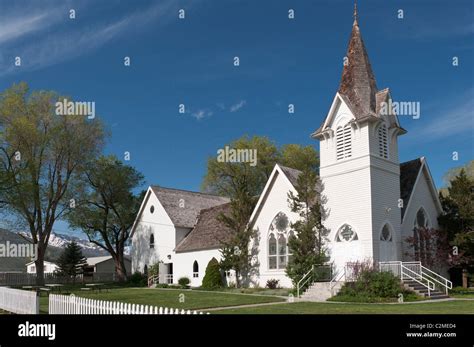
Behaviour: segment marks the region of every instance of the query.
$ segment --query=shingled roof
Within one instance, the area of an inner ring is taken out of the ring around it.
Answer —
[[[226,215],[230,214],[231,208],[231,203],[227,203],[221,205],[202,210],[199,215],[197,223],[190,233],[179,243],[175,249],[176,253],[220,248],[222,242],[228,240],[232,232],[233,231],[229,228],[218,219],[218,216],[222,213]]]
[[[292,185],[296,187],[297,183],[297,179],[301,172],[300,170],[295,169],[283,166],[278,164],[281,169],[290,181]]]
[[[157,186],[150,186],[156,195],[175,226],[179,227],[192,228],[194,227],[197,218],[201,210],[227,203],[229,199],[224,197],[208,194],[183,190],[168,188]],[[184,206],[180,203],[183,202]]]
[[[376,96],[377,90],[376,81],[360,31],[357,20],[355,18],[353,25],[346,56],[348,60],[344,66],[338,92],[342,95],[346,96],[349,102],[349,106],[353,112],[356,119],[360,118],[364,118],[368,116],[375,116],[376,112]]]
[[[413,160],[405,162],[400,164],[400,197],[403,201],[403,207],[401,213],[402,219],[403,217],[411,195],[419,172],[422,165],[422,158],[418,158]]]

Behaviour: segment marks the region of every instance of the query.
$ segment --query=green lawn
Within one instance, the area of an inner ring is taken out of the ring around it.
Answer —
[[[108,292],[94,293],[74,290],[70,292],[78,296],[101,300],[114,301],[118,301],[127,303],[149,305],[183,309],[198,309],[202,310],[207,308],[232,306],[273,302],[281,302],[285,299],[274,296],[253,295],[216,292],[208,292],[193,290],[165,289],[131,288],[121,288],[119,289],[113,289]],[[44,296],[40,298],[40,312],[44,313],[48,313],[48,298]],[[184,298],[184,302],[180,302],[180,295],[182,294],[181,298]]]
[[[427,303],[407,304],[365,304],[343,303],[326,303],[304,302],[285,304],[281,304],[235,309],[227,309],[216,311],[212,311],[213,314],[304,314],[474,314],[474,301],[462,300],[455,301],[431,302]]]

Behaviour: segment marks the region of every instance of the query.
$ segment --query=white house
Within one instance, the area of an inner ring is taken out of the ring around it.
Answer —
[[[54,273],[57,268],[58,268],[57,264],[48,261],[44,261],[44,273]],[[27,273],[31,273],[36,274],[36,266],[34,261],[33,261],[26,264],[27,272]]]
[[[437,227],[437,217],[442,210],[426,159],[422,157],[403,163],[399,162],[398,137],[406,133],[392,109],[384,112],[392,100],[389,88],[378,90],[356,18],[355,18],[347,52],[347,59],[338,90],[321,125],[311,136],[320,143],[320,174],[328,217],[323,224],[329,229],[328,244],[331,261],[337,269],[342,269],[347,262],[364,261],[398,261],[413,260],[408,254],[414,252],[406,243],[406,238],[413,235],[414,226]],[[132,271],[145,271],[150,265],[160,261],[167,281],[175,283],[182,276],[190,277],[192,286],[200,286],[207,262],[213,258],[220,259],[219,247],[229,231],[215,219],[219,213],[229,211],[228,199],[206,194],[152,186],[148,190],[133,227],[132,248]],[[295,186],[299,170],[276,165],[260,196],[249,223],[258,233],[251,246],[255,251],[256,270],[252,279],[253,285],[265,286],[267,279],[279,279],[282,286],[291,287],[291,282],[284,272],[289,258],[287,240],[292,234],[291,225],[298,217],[289,207],[288,192],[296,193]]]
[[[92,257],[86,258],[86,262],[85,271],[89,273],[93,272],[96,273],[115,273],[115,263],[112,256],[100,256],[98,257]],[[128,275],[131,271],[131,261],[128,257],[124,257],[124,263]]]

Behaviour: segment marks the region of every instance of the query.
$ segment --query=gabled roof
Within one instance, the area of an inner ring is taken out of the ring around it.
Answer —
[[[401,215],[403,219],[403,217],[414,187],[417,178],[422,164],[421,157],[413,160],[405,162],[400,164],[400,197],[403,201],[403,207],[401,211]]]
[[[224,197],[208,194],[183,190],[168,188],[157,186],[151,186],[152,190],[160,202],[173,223],[177,227],[193,228],[200,211],[212,207],[226,203],[230,201],[229,199]],[[182,201],[184,204],[184,208],[181,203]]]
[[[176,246],[175,251],[177,253],[220,248],[223,242],[228,241],[232,232],[232,230],[219,220],[218,216],[222,213],[225,215],[229,215],[231,211],[231,203],[226,203],[217,206],[202,210],[199,215],[197,223],[190,233]]]
[[[301,173],[301,171],[296,169],[291,168],[280,165],[279,164],[280,169],[284,172],[286,176],[295,188],[295,185],[296,187],[298,177]]]
[[[404,215],[410,204],[411,198],[421,175],[425,174],[435,205],[440,213],[443,210],[439,198],[438,193],[425,158],[422,157],[409,161],[400,164],[400,196],[403,201],[403,207],[401,212],[402,220],[403,222]]]
[[[295,188],[297,178],[301,171],[292,168],[286,167],[276,164],[260,196],[252,214],[249,221],[249,225],[252,226],[260,212],[271,190],[271,188],[279,175],[282,175],[287,182],[288,182],[289,186]]]
[[[92,266],[94,266],[98,264],[109,260],[112,259],[112,256],[102,256],[98,257],[91,257],[86,259],[87,265]],[[129,261],[131,260],[127,257],[124,257],[124,260]]]

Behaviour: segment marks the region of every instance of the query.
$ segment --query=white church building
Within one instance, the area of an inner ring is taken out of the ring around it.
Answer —
[[[410,261],[415,259],[406,254],[414,252],[404,240],[412,235],[416,226],[437,228],[437,218],[441,211],[437,190],[424,157],[400,163],[398,149],[398,137],[406,133],[394,112],[383,112],[383,105],[391,101],[390,89],[378,89],[356,18],[353,26],[339,88],[320,127],[310,135],[320,143],[320,177],[324,188],[325,206],[328,216],[323,225],[329,230],[328,245],[330,260],[338,270],[350,262]],[[151,265],[160,262],[160,281],[176,284],[180,277],[189,277],[192,286],[200,286],[208,263],[212,258],[221,259],[220,248],[230,231],[217,220],[217,215],[230,211],[229,199],[202,193],[152,186],[147,191],[132,230],[132,271],[146,272]],[[289,256],[287,241],[293,232],[290,226],[299,217],[289,209],[288,192],[296,193],[295,184],[300,171],[276,164],[263,190],[249,222],[258,235],[251,245],[259,250],[255,256],[256,270],[254,284],[264,287],[268,279],[278,279],[282,287],[291,287],[292,283],[284,272]]]

